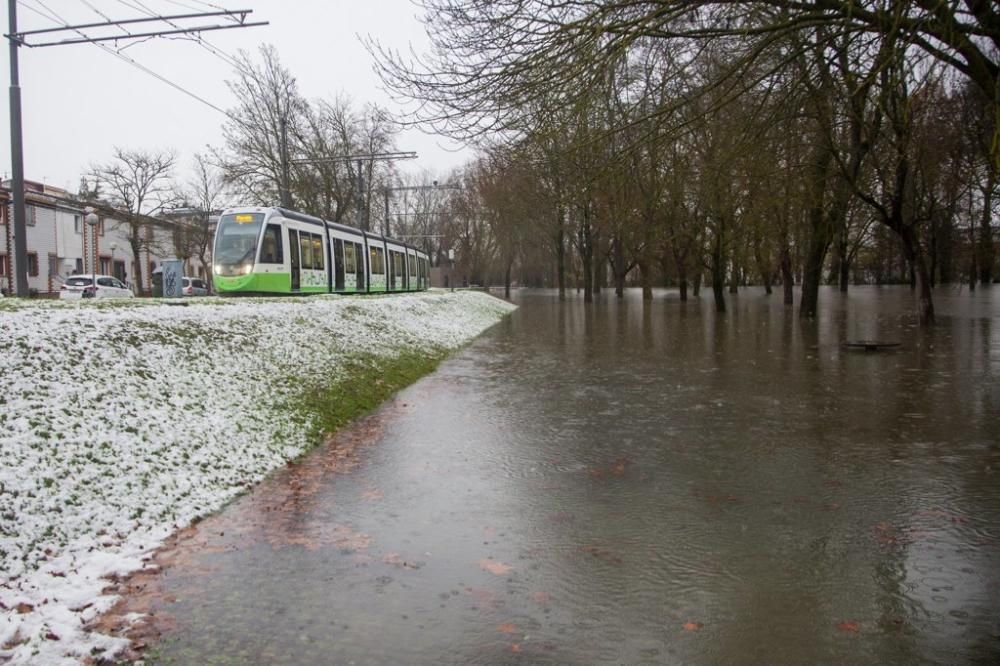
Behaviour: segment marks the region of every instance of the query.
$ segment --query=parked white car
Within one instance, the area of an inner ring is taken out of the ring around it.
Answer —
[[[182,292],[184,296],[207,296],[209,292],[208,287],[205,281],[199,278],[183,277],[182,280]]]
[[[67,278],[60,290],[59,299],[104,298],[133,298],[134,294],[130,288],[113,276],[101,275],[75,275]]]

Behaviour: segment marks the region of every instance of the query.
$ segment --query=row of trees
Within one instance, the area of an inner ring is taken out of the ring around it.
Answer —
[[[562,287],[569,253],[581,264],[586,299],[607,265],[619,290],[634,269],[648,294],[656,272],[665,272],[681,285],[706,273],[718,308],[723,310],[726,282],[783,282],[787,300],[796,272],[802,277],[801,316],[815,317],[818,288],[831,261],[843,289],[865,263],[874,263],[871,279],[881,277],[887,234],[894,238],[920,295],[921,321],[933,322],[932,284],[937,280],[991,281],[995,260],[993,219],[1000,149],[997,132],[1000,25],[994,5],[982,2],[930,3],[920,0],[703,2],[584,2],[544,0],[424,0],[425,23],[434,48],[424,60],[413,61],[371,43],[387,85],[415,102],[419,119],[454,137],[480,142],[487,155],[463,177],[480,185],[481,225],[517,209],[527,214],[492,230],[493,260],[501,272],[537,253],[536,239],[545,238]]]

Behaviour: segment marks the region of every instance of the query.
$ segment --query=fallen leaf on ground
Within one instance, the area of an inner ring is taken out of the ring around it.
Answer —
[[[837,629],[842,632],[847,633],[858,633],[860,628],[858,623],[851,621],[844,621],[837,624]]]
[[[699,631],[703,627],[703,623],[697,622],[687,621],[682,626],[683,630],[688,631]]]
[[[503,623],[498,626],[498,632],[510,634],[515,632],[517,627],[512,623]]]
[[[542,592],[535,592],[532,596],[535,602],[542,604],[546,604],[551,601],[551,597],[548,593]]]

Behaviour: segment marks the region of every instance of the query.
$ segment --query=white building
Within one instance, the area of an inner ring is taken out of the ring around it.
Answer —
[[[87,204],[64,190],[25,180],[28,285],[31,293],[43,296],[56,296],[67,276],[79,273],[109,274],[133,284],[133,289],[140,294],[152,293],[151,275],[163,260],[177,255],[174,245],[174,230],[177,223],[153,218],[145,220],[140,230],[141,285],[135,284],[136,264],[129,238],[131,229],[101,204],[92,205],[98,213],[98,223],[92,227],[85,222]],[[0,289],[9,294],[16,290],[11,196],[8,181],[0,191]],[[186,261],[185,274],[207,276],[207,271],[195,257]]]

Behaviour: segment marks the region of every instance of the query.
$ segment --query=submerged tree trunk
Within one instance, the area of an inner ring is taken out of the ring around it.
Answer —
[[[919,288],[919,318],[922,325],[934,324],[935,319],[930,278],[927,268],[926,261],[918,241],[916,233],[912,226],[906,226],[901,229],[900,236],[903,242],[904,249],[916,287]]]
[[[990,170],[986,186],[983,190],[983,210],[980,225],[977,262],[980,281],[984,286],[993,282],[993,266],[995,259],[995,250],[992,225],[993,191],[995,187],[997,174],[996,170]]]
[[[849,284],[850,266],[849,246],[845,227],[841,231],[838,245],[839,291],[842,293],[847,293]]]
[[[783,290],[783,303],[787,306],[792,306],[794,303],[794,277],[792,269],[791,253],[786,230],[783,235],[780,253],[779,266]]]
[[[724,291],[725,285],[725,267],[722,246],[722,240],[721,235],[717,234],[715,240],[712,252],[712,264],[711,268],[712,276],[712,287],[715,304],[717,312],[725,312],[726,308],[725,303]]]
[[[623,298],[625,285],[628,269],[625,264],[624,245],[620,237],[615,237],[612,242],[611,255],[611,263],[615,281],[615,293],[618,298]]]
[[[593,280],[594,276],[593,263],[594,250],[591,223],[591,211],[589,202],[584,206],[583,217],[578,233],[578,241],[583,270],[584,303],[593,303]]]
[[[688,251],[681,253],[677,251],[676,243],[671,245],[671,251],[673,255],[678,275],[678,282],[680,299],[683,303],[688,300]]]
[[[807,250],[804,259],[799,316],[803,319],[813,319],[817,316],[819,287],[822,280],[822,271],[828,249],[833,237],[831,218],[833,213],[828,214],[824,207],[823,201],[833,155],[825,145],[824,139],[821,135],[816,145],[815,161],[811,168],[811,179],[810,188],[812,200],[809,210],[809,237]],[[846,185],[836,189],[836,194],[847,198]]]
[[[648,259],[643,258],[637,262],[640,272],[640,277],[642,292],[642,297],[643,301],[648,301],[652,300],[652,273]]]
[[[560,301],[566,301],[566,269],[565,246],[565,215],[561,206],[557,210],[558,222],[555,237],[558,292]]]
[[[800,318],[811,319],[817,317],[818,305],[818,294],[822,273],[822,269],[827,250],[828,240],[825,240],[821,230],[815,230],[812,236],[803,267],[802,284],[802,293],[800,301]]]

